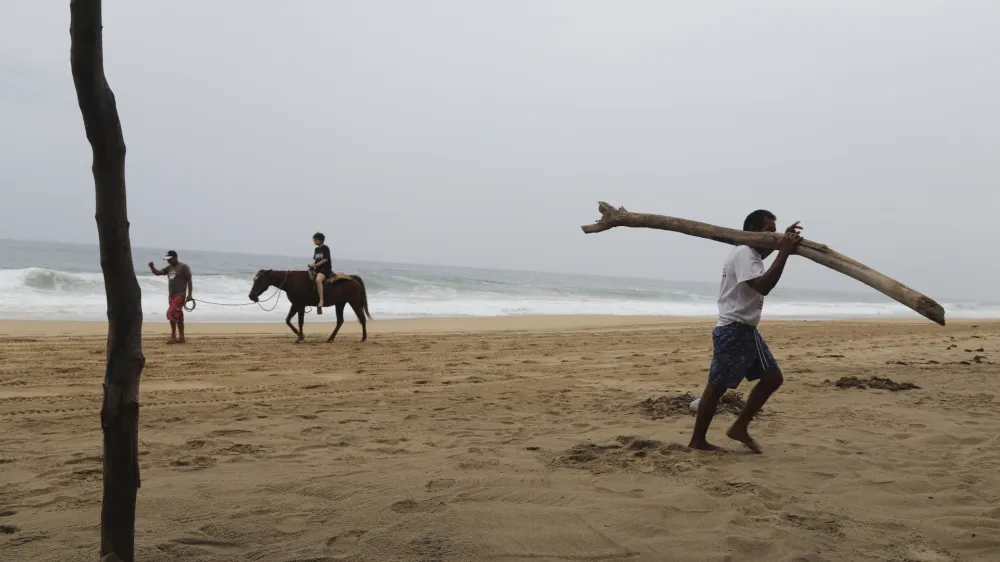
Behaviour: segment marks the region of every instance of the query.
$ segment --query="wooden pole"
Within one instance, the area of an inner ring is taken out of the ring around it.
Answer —
[[[601,218],[597,223],[581,227],[584,233],[598,233],[617,227],[647,228],[672,231],[734,245],[747,245],[758,248],[775,249],[779,247],[782,234],[744,231],[683,219],[660,215],[629,212],[622,207],[616,208],[604,202],[599,202]],[[797,250],[797,254],[860,281],[933,321],[941,325],[945,325],[945,313],[943,308],[934,300],[867,266],[835,251],[824,245],[803,239]]]
[[[100,257],[106,290],[108,323],[107,351],[101,422],[103,433],[103,496],[100,556],[105,560],[134,561],[134,530],[137,489],[140,485],[138,454],[139,380],[145,361],[141,347],[142,310],[140,289],[134,272],[126,211],[125,146],[114,96],[106,80],[103,63],[102,12],[101,0],[71,0],[71,66],[74,83],[87,137],[93,152],[92,170],[95,184],[97,229],[99,237]]]

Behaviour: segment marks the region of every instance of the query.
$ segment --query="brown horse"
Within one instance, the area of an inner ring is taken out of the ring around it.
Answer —
[[[315,283],[307,271],[260,270],[255,276],[249,299],[254,302],[259,302],[260,295],[272,286],[284,291],[291,304],[291,308],[285,322],[298,337],[296,344],[304,340],[303,326],[305,309],[310,306],[314,307],[318,305],[319,301]],[[331,304],[336,308],[337,324],[326,342],[333,342],[344,321],[344,308],[349,303],[362,326],[362,342],[367,341],[366,317],[372,319],[368,309],[367,295],[363,280],[358,276],[353,275],[349,278],[337,279],[332,283],[326,282],[324,300],[328,308]],[[298,313],[298,329],[292,326],[291,318]]]

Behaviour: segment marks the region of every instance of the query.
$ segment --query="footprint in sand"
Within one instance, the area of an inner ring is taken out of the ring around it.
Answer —
[[[811,531],[816,531],[838,536],[844,536],[841,530],[842,525],[835,515],[826,513],[804,514],[800,514],[785,512],[780,515],[784,521],[794,526]]]
[[[406,499],[394,503],[391,507],[392,511],[402,514],[421,512],[428,513],[438,512],[448,507],[444,502],[436,500],[429,500],[418,502],[411,499]]]
[[[278,520],[275,525],[275,529],[281,533],[286,534],[294,534],[304,530],[308,519],[308,514],[295,514],[283,517]]]
[[[398,513],[408,513],[416,511],[419,509],[419,504],[413,500],[407,499],[394,503],[391,507],[392,510]]]
[[[432,480],[427,482],[426,487],[427,491],[439,491],[447,489],[453,487],[455,483],[455,479],[441,479],[437,480]]]
[[[216,458],[200,455],[199,456],[189,457],[185,456],[171,461],[171,466],[186,470],[200,470],[209,468],[215,466],[217,462]]]
[[[241,545],[234,542],[204,537],[189,536],[172,539],[168,542],[180,545],[188,546],[216,552],[225,551],[237,548]]]
[[[239,435],[252,433],[251,431],[240,429],[222,429],[213,431],[208,434],[211,437],[223,437]]]
[[[328,549],[334,553],[340,555],[346,555],[355,549],[361,537],[367,534],[367,530],[356,529],[343,532],[329,539],[326,544]]]
[[[63,464],[68,465],[94,463],[94,464],[103,462],[103,457],[101,456],[91,455],[93,456],[86,456],[72,459],[64,462]]]
[[[946,553],[941,552],[926,548],[917,546],[912,546],[907,554],[907,560],[912,560],[915,562],[953,562],[956,558]]]

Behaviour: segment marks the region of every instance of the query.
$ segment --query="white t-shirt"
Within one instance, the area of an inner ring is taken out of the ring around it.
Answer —
[[[761,277],[765,271],[762,258],[755,249],[745,245],[736,247],[728,256],[724,265],[718,298],[719,320],[718,325],[725,325],[737,322],[756,327],[760,320],[764,299],[762,295],[747,285],[747,281]]]

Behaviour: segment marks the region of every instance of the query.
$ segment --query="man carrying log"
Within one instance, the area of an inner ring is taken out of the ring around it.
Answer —
[[[794,253],[801,239],[799,232],[801,228],[797,222],[786,229],[776,259],[765,272],[763,261],[772,251],[743,245],[736,247],[725,260],[718,300],[719,322],[712,334],[714,352],[707,385],[700,400],[694,430],[689,446],[696,449],[713,451],[721,449],[707,442],[706,435],[717,408],[718,402],[727,390],[737,388],[745,377],[749,381],[760,380],[749,395],[745,408],[727,432],[727,436],[742,443],[757,454],[762,450],[748,432],[748,425],[773,393],[783,383],[783,376],[768,347],[757,330],[765,297],[777,285],[789,256]],[[757,210],[747,216],[742,230],[758,232],[776,232],[775,215],[767,210]]]

